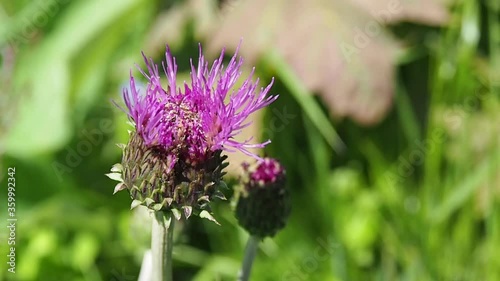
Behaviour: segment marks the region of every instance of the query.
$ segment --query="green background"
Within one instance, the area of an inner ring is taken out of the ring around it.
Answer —
[[[275,76],[276,82],[271,92],[280,94],[280,99],[265,111],[263,119],[258,121],[261,134],[269,137],[268,127],[282,108],[295,116],[278,131],[272,133],[272,143],[265,150],[266,154],[280,159],[286,168],[293,209],[287,227],[273,238],[264,240],[254,264],[253,280],[500,280],[500,138],[500,10],[497,1],[462,1],[449,3],[450,21],[439,27],[403,21],[388,27],[387,32],[404,43],[404,50],[393,63],[396,74],[389,82],[395,88],[391,107],[382,119],[369,126],[358,124],[350,118],[336,118],[322,98],[311,97],[291,67],[271,50],[256,58],[257,75],[267,82]],[[197,44],[210,45],[211,37],[201,32],[194,16],[178,15],[182,24],[152,32],[153,24],[160,17],[184,3],[137,0],[0,1],[1,122],[0,126],[1,182],[0,280],[73,280],[106,281],[137,280],[144,251],[149,247],[150,227],[147,212],[130,212],[130,197],[124,192],[112,195],[114,183],[103,175],[119,160],[121,151],[114,144],[127,141],[126,115],[112,105],[111,100],[121,101],[121,89],[127,85],[129,72],[136,63],[142,66],[141,49],[158,61],[163,59],[163,45],[169,43],[180,66],[180,76],[188,78],[187,65],[189,57],[197,58]],[[174,252],[175,280],[236,280],[247,235],[236,223],[230,202],[217,202],[214,211],[222,226],[194,218],[178,227]],[[7,273],[7,180],[7,167],[16,167],[16,274]],[[160,35],[167,31],[170,42],[163,42]],[[206,56],[214,59],[214,51]]]

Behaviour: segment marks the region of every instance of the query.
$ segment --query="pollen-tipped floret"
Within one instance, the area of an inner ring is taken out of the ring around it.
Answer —
[[[278,96],[268,95],[272,82],[267,87],[257,90],[259,79],[252,81],[254,70],[238,89],[232,89],[241,74],[242,59],[237,57],[237,50],[225,69],[222,63],[224,56],[224,50],[210,68],[200,49],[200,54],[197,67],[191,62],[191,84],[184,82],[183,87],[177,87],[177,65],[167,45],[166,60],[162,65],[168,81],[165,89],[161,84],[158,66],[143,55],[148,71],[141,71],[148,81],[145,92],[141,93],[136,86],[135,78],[131,75],[129,88],[124,90],[123,95],[128,116],[135,128],[128,144],[123,147],[124,153],[121,165],[115,167],[114,173],[111,177],[121,181],[115,190],[128,189],[133,199],[141,204],[163,210],[173,210],[184,209],[187,217],[194,208],[196,213],[207,208],[213,196],[223,197],[217,188],[221,183],[223,174],[222,169],[228,164],[223,162],[226,157],[220,154],[224,151],[239,151],[259,159],[261,159],[248,149],[264,147],[270,141],[254,144],[250,144],[251,138],[240,143],[233,138],[251,123],[247,119],[249,115],[275,101]]]
[[[290,200],[288,192],[285,185],[285,171],[281,164],[276,160],[271,158],[266,158],[252,166],[245,164],[244,167],[243,186],[237,203],[236,212],[236,216],[240,225],[248,231],[252,235],[261,238],[274,235],[285,226],[288,217],[290,213]]]

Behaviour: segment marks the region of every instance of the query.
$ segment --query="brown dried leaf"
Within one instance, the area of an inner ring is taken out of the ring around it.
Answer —
[[[376,0],[378,6],[358,0],[347,2],[320,0],[276,0],[272,1],[260,0],[242,0],[239,5],[233,8],[219,27],[215,28],[214,34],[211,39],[211,50],[218,49],[222,46],[235,47],[240,38],[244,38],[242,53],[251,60],[255,60],[268,49],[276,47],[309,89],[321,95],[335,117],[349,116],[361,124],[371,124],[381,120],[390,107],[392,100],[394,67],[397,44],[385,31],[381,25],[386,21],[378,21],[365,11],[382,7],[386,0]],[[428,23],[445,21],[444,16],[440,16],[441,11],[435,15],[429,14],[429,18],[419,17],[420,9],[414,9],[414,5],[402,4],[401,12],[387,18],[388,23],[408,17],[422,20]],[[426,4],[432,0],[425,0]],[[387,9],[394,8],[388,5]]]
[[[407,21],[416,22],[429,25],[440,25],[444,24],[448,21],[449,15],[447,10],[442,1],[438,0],[350,0],[352,4],[373,17],[386,23],[394,23],[402,21]]]
[[[175,5],[171,8],[163,12],[158,15],[148,33],[146,41],[146,53],[152,53],[164,50],[167,43],[172,47],[179,47],[175,44],[181,44],[184,38],[186,30],[189,24],[193,23],[196,37],[203,37],[207,35],[218,21],[220,17],[217,13],[216,1],[210,0],[188,0]]]

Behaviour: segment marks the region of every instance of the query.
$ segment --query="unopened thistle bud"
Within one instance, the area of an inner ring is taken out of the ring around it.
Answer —
[[[223,161],[228,157],[221,154],[225,150],[232,151],[237,150],[259,159],[247,149],[264,147],[269,141],[258,144],[250,144],[249,140],[239,143],[233,138],[250,123],[245,121],[249,115],[275,101],[278,96],[267,96],[272,83],[256,93],[258,81],[252,82],[252,74],[247,78],[239,89],[232,89],[241,74],[242,59],[234,55],[225,69],[223,65],[224,50],[210,68],[201,51],[197,68],[191,63],[191,84],[184,83],[183,89],[176,86],[177,65],[167,46],[166,61],[163,66],[169,85],[163,89],[157,65],[144,57],[148,73],[142,72],[148,81],[145,93],[140,93],[136,87],[134,77],[130,76],[130,87],[124,90],[123,95],[127,109],[125,111],[134,127],[128,143],[121,146],[123,153],[122,163],[114,165],[108,177],[120,181],[115,188],[115,193],[126,188],[133,199],[132,206],[143,205],[157,211],[171,211],[178,220],[183,213],[187,219],[193,213],[215,221],[211,215],[209,203],[215,198],[226,199],[219,188],[225,186],[222,180],[223,169],[229,164]]]
[[[245,175],[243,178],[243,187],[237,203],[236,212],[236,216],[240,225],[248,231],[252,235],[261,238],[274,236],[278,231],[285,227],[287,219],[290,213],[290,200],[288,192],[285,186],[285,171],[278,161],[271,158],[266,158],[252,166],[244,164]]]

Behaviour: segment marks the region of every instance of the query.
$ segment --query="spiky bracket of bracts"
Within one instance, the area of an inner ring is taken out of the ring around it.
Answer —
[[[221,180],[225,173],[223,169],[228,166],[228,162],[224,162],[228,156],[223,155],[221,150],[210,153],[207,161],[194,165],[180,161],[176,161],[171,172],[165,173],[171,165],[171,159],[167,153],[157,147],[148,147],[144,145],[142,138],[132,132],[128,145],[119,145],[123,150],[122,163],[115,164],[107,176],[120,182],[115,187],[114,193],[125,189],[129,191],[132,201],[131,208],[142,205],[156,211],[170,211],[178,221],[183,215],[186,219],[194,214],[218,223],[211,214],[210,202],[217,198],[222,200],[226,199],[221,189],[227,189],[226,184]]]

